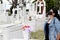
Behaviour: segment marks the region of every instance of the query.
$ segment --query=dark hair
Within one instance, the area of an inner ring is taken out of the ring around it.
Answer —
[[[58,13],[58,9],[54,8],[53,7],[52,11],[50,11],[49,10],[48,15],[52,15],[52,13],[55,13],[55,16],[54,17],[58,18],[59,21],[60,19],[60,17]]]
[[[58,10],[55,8],[52,9],[55,14],[54,18],[55,17],[59,19],[57,20],[60,20],[60,15],[59,17]]]
[[[48,15],[52,15],[52,11],[51,13],[49,10]]]
[[[50,9],[50,10],[47,15],[52,15],[53,11],[53,9]]]

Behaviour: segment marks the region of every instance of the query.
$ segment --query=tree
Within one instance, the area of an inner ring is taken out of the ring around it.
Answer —
[[[47,12],[52,8],[54,7],[54,1],[52,0],[45,0],[46,2],[46,10]]]
[[[46,11],[48,12],[51,8],[55,8],[59,9],[60,5],[59,0],[45,0],[46,2]]]
[[[31,3],[34,3],[38,0],[35,0]]]
[[[1,4],[4,3],[2,2],[4,1],[0,0]]]

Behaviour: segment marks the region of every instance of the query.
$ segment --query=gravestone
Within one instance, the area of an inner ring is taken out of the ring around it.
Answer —
[[[4,5],[2,4],[0,4],[0,16],[1,20],[0,18],[0,24],[8,23],[7,22],[7,18],[5,10],[6,11],[5,9],[4,11]]]
[[[13,9],[13,13],[12,16],[13,20],[11,19],[14,23],[15,22],[19,21],[21,24],[24,20],[24,15],[23,12],[25,11],[20,8],[19,7],[18,5],[17,8]],[[15,9],[17,12],[17,14],[15,14]]]
[[[12,24],[14,23],[10,24],[0,25],[0,29],[1,28],[3,29],[1,30],[0,31],[2,31],[0,34],[0,39],[3,40],[7,40],[20,39],[24,39],[23,30],[21,30],[22,24]],[[2,33],[2,34],[1,35],[1,33]]]

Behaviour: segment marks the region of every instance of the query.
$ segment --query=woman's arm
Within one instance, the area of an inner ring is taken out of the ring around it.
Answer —
[[[55,25],[57,34],[57,40],[59,40],[60,38],[60,22],[57,18],[55,21]]]
[[[60,21],[57,19],[55,19],[55,25],[57,33],[60,34]]]

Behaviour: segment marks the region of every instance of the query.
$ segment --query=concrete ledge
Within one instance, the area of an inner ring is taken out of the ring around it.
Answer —
[[[14,40],[25,40],[23,39],[11,39]],[[40,40],[38,39],[29,39],[32,40]]]

